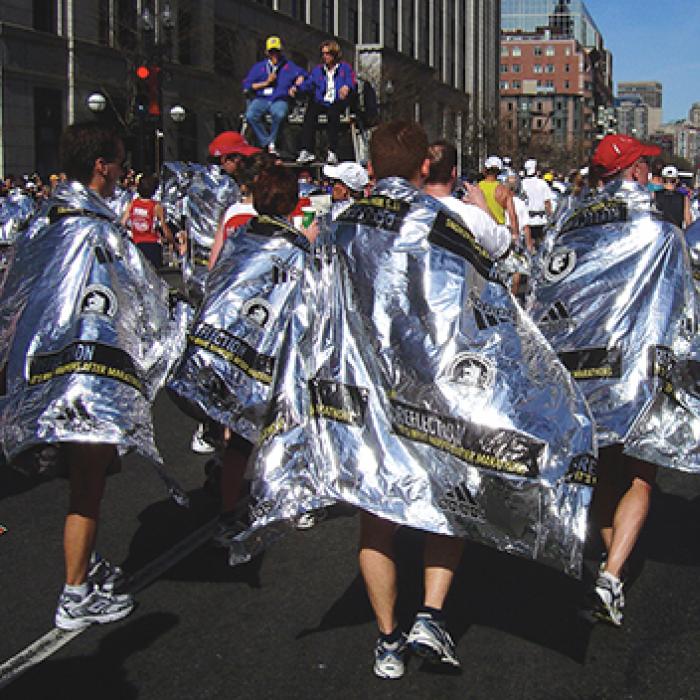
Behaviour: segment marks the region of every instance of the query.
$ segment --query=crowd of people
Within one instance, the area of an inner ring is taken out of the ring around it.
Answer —
[[[46,187],[38,178],[3,183],[6,196],[19,185],[38,201],[35,214],[4,247],[0,284],[0,442],[10,465],[49,443],[58,447],[70,486],[70,505],[64,526],[65,581],[56,606],[55,625],[66,630],[122,619],[135,607],[131,594],[114,586],[120,571],[96,554],[95,544],[104,482],[126,452],[136,449],[158,463],[149,413],[156,392],[167,384],[178,405],[201,422],[191,447],[197,452],[219,452],[216,485],[221,499],[218,539],[239,554],[251,534],[284,519],[307,527],[331,503],[346,502],[360,510],[359,564],[378,626],[372,669],[380,678],[401,678],[409,653],[452,668],[460,666],[444,608],[466,537],[537,558],[526,533],[549,528],[550,543],[559,537],[552,522],[543,527],[541,509],[522,504],[523,536],[507,535],[492,506],[514,484],[566,495],[585,524],[589,507],[603,545],[599,570],[583,608],[592,617],[620,627],[624,616],[624,570],[646,519],[657,466],[675,466],[656,449],[655,416],[691,422],[700,418],[689,391],[683,418],[669,418],[659,401],[687,390],[674,368],[695,360],[696,300],[682,230],[693,223],[692,192],[680,186],[677,168],[659,161],[659,149],[622,135],[605,136],[589,164],[561,178],[529,158],[518,166],[492,154],[478,177],[458,178],[458,152],[446,139],[430,142],[421,124],[401,120],[374,129],[367,166],[337,158],[337,124],[356,81],[335,40],[321,43],[321,63],[309,74],[285,57],[279,37],[267,38],[265,60],[253,66],[243,85],[253,93],[246,113],[258,147],[236,132],[220,133],[209,146],[209,164],[228,196],[210,195],[216,203],[205,258],[194,250],[190,225],[197,209],[173,206],[195,195],[187,183],[171,191],[153,175],[125,173],[125,148],[118,134],[95,123],[68,127],[61,143],[62,173]],[[394,610],[400,585],[392,542],[400,525],[425,529],[423,602],[409,630],[401,629]],[[204,292],[191,306],[169,303],[166,285],[158,276],[164,244],[176,248],[184,267],[203,267]],[[275,142],[296,92],[310,94],[297,170],[280,162]],[[647,274],[641,255],[662,239],[667,247],[663,265],[647,285],[638,284],[634,303],[618,304],[624,286],[639,280],[606,276],[611,265],[634,259],[636,276]],[[555,378],[570,403],[560,402],[560,427],[529,414],[528,400]],[[572,550],[547,555],[564,569],[581,556],[583,534],[560,516]],[[320,113],[328,115],[327,163],[313,175],[315,124]],[[651,375],[629,370],[632,352],[646,358],[653,349],[659,362]],[[69,270],[52,264],[70,237],[81,252]],[[681,437],[666,438],[665,450],[696,468]],[[237,508],[247,480],[253,497],[250,517],[242,522]],[[556,430],[579,425],[567,448]],[[534,358],[518,354],[519,342],[539,349]],[[520,340],[505,344],[499,324]],[[646,237],[632,241],[631,221]],[[612,303],[594,282],[604,278]],[[41,332],[47,323],[56,324],[50,338]],[[528,314],[547,339],[535,335]],[[665,365],[661,348],[675,356]],[[655,293],[661,283],[676,292]],[[55,275],[46,291],[46,270]]]

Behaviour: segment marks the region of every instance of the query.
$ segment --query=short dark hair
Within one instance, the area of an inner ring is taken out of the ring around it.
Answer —
[[[298,186],[296,177],[290,168],[279,165],[274,165],[259,172],[253,184],[253,205],[258,214],[288,216],[296,207],[298,200]]]
[[[455,147],[444,139],[433,142],[428,149],[428,155],[430,162],[430,169],[428,177],[426,179],[426,183],[433,183],[446,184],[450,182],[452,178],[452,173],[457,163],[457,151]]]
[[[68,179],[81,181],[84,185],[88,185],[93,175],[95,161],[99,158],[103,158],[107,162],[112,162],[117,158],[120,146],[123,142],[121,137],[115,129],[93,122],[71,124],[62,134],[60,145],[60,151],[61,169],[65,172]]]
[[[370,158],[376,181],[386,177],[395,176],[410,180],[419,175],[422,163],[428,156],[428,140],[426,132],[420,124],[403,120],[396,120],[378,125],[372,134],[370,145]]]
[[[147,199],[152,197],[156,191],[159,183],[158,177],[154,174],[147,175],[143,175],[139,180],[137,187],[137,191],[139,196]]]

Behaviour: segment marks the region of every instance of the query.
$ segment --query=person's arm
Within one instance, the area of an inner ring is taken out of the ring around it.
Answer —
[[[174,245],[175,241],[172,232],[167,223],[162,205],[158,203],[155,208],[155,214],[157,218],[164,236],[169,245]]]
[[[519,240],[519,224],[517,215],[515,209],[512,193],[503,185],[499,185],[496,189],[495,194],[496,201],[504,208],[508,215],[510,228],[511,228],[511,235],[514,241]]]
[[[226,238],[225,233],[225,223],[223,219],[218,226],[210,253],[208,266],[210,270],[213,268],[222,248]]]
[[[686,227],[690,225],[693,221],[690,204],[690,199],[688,196],[684,196],[684,226]]]
[[[474,205],[486,213],[491,218],[495,220],[490,209],[489,208],[482,190],[477,186],[467,182],[464,183],[465,193],[463,201],[469,204]]]
[[[120,220],[120,225],[125,226],[126,228],[131,213],[131,209],[133,202],[128,205],[128,206],[125,210]]]

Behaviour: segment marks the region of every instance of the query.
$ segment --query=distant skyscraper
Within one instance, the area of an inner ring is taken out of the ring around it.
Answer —
[[[636,95],[640,97],[645,104],[649,107],[648,124],[648,133],[652,134],[658,130],[662,122],[662,84],[654,81],[642,81],[640,82],[619,82],[617,86],[617,92],[619,96],[628,95]]]
[[[501,0],[501,29],[506,32],[520,31],[525,32],[535,32],[544,28],[550,29],[553,38],[575,38],[583,47],[602,49],[603,44],[602,37],[583,0]]]

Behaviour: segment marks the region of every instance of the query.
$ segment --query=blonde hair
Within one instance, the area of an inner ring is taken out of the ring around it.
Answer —
[[[325,40],[320,44],[319,49],[327,48],[333,56],[335,60],[339,60],[342,56],[342,52],[341,48],[339,44],[336,40],[328,39],[330,40]]]

